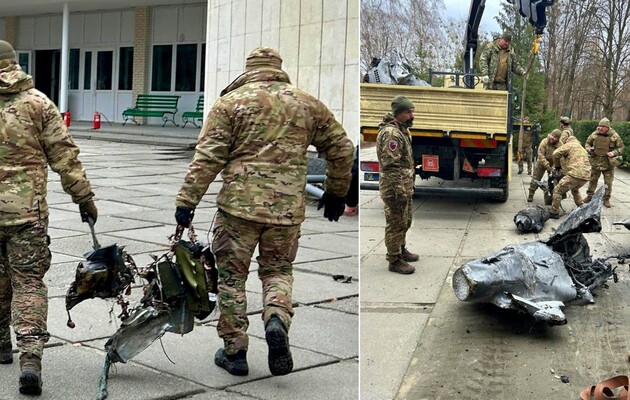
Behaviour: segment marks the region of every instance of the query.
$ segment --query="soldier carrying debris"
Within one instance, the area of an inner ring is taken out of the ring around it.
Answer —
[[[532,202],[534,194],[538,187],[537,181],[541,180],[545,172],[549,174],[553,174],[553,153],[560,145],[559,141],[562,133],[559,129],[554,129],[540,144],[538,150],[538,155],[531,182],[530,181],[529,195],[527,199],[528,202]]]
[[[57,108],[47,96],[34,88],[32,77],[23,72],[16,60],[15,52],[10,44],[0,39],[0,135],[3,139],[0,143],[0,230],[0,364],[13,363],[12,348],[9,330],[10,321],[15,331],[20,355],[20,366],[19,391],[24,394],[39,395],[42,389],[41,362],[44,344],[50,339],[47,329],[47,313],[48,309],[47,288],[42,279],[50,267],[51,255],[49,251],[47,189],[47,166],[60,175],[62,187],[79,206],[81,217],[85,223],[89,217],[95,222],[97,218],[97,210],[92,199],[94,195],[78,157],[79,151],[68,132]]]
[[[550,213],[550,218],[559,219],[559,210],[561,201],[564,195],[570,190],[573,196],[574,201],[577,206],[581,206],[584,202],[580,194],[579,189],[586,184],[590,176],[591,170],[587,152],[580,143],[574,136],[570,136],[565,143],[553,152],[555,170],[559,172],[561,168],[564,175],[555,187],[553,193],[552,203]]]

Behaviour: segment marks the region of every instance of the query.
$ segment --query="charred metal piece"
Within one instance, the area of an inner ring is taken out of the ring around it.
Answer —
[[[530,207],[520,211],[515,215],[514,220],[518,230],[525,233],[530,232],[539,233],[543,228],[545,223],[549,218],[549,210],[546,209],[540,206]]]
[[[574,209],[548,240],[508,246],[491,255],[467,263],[456,270],[453,277],[453,289],[458,300],[491,303],[501,308],[518,310],[530,314],[537,320],[553,325],[567,324],[566,318],[561,309],[566,303],[578,300],[594,303],[592,290],[602,285],[611,277],[616,278],[615,270],[608,260],[612,259],[623,260],[630,255],[625,254],[592,260],[590,253],[590,249],[583,233],[601,232],[600,217],[604,191],[602,186],[590,202]]]

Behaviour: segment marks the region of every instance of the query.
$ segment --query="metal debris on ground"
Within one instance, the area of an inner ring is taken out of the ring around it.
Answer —
[[[333,275],[332,278],[336,281],[342,283],[351,283],[352,281],[352,276],[338,275]]]
[[[189,241],[181,239],[185,228],[179,225],[171,240],[171,250],[160,256],[153,256],[154,261],[145,267],[137,268],[131,257],[119,246],[115,244],[104,248],[99,248],[94,235],[95,250],[87,255],[87,260],[79,263],[75,279],[66,296],[66,307],[70,318],[69,310],[84,300],[96,297],[107,299],[113,297],[123,310],[119,315],[121,322],[120,327],[105,344],[106,355],[103,373],[99,382],[98,400],[107,398],[107,379],[111,363],[121,362],[125,363],[140,353],[167,332],[185,334],[192,331],[195,317],[202,320],[212,313],[215,307],[218,290],[218,273],[210,247],[197,240],[193,226],[188,227]],[[143,295],[138,304],[132,307],[126,297],[131,294],[131,284],[139,277],[143,283],[142,291]],[[69,318],[68,327],[74,327],[74,323]]]
[[[520,211],[515,215],[513,220],[518,230],[523,233],[532,232],[538,233],[543,230],[544,224],[549,218],[549,210],[539,206],[535,207],[529,207]]]
[[[532,315],[535,320],[545,322],[550,325],[559,325],[566,324],[566,318],[561,309],[566,303],[576,301],[594,303],[592,292],[595,288],[602,286],[611,276],[616,280],[615,268],[608,261],[614,259],[622,261],[630,257],[630,254],[622,254],[596,259],[591,258],[589,245],[583,234],[602,231],[600,219],[604,190],[602,186],[590,202],[573,210],[549,239],[508,246],[486,257],[471,261],[458,268],[453,275],[453,290],[458,300],[496,304],[500,308],[518,310]]]

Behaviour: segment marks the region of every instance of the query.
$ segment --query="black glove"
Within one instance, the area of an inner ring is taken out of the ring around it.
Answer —
[[[345,197],[340,197],[333,195],[328,192],[325,192],[319,202],[318,209],[319,211],[324,206],[324,217],[331,221],[338,221],[339,217],[344,214],[345,206]]]
[[[176,207],[175,217],[177,224],[187,228],[189,227],[193,219],[194,215],[194,208]]]
[[[97,209],[93,200],[88,200],[88,201],[79,205],[80,213],[82,222],[88,222],[88,218],[92,219],[93,223],[95,223],[97,219],[98,213]]]

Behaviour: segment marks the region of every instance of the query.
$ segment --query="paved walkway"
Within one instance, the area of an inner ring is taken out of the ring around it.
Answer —
[[[216,333],[216,311],[211,322],[196,325],[192,332],[183,336],[167,333],[162,339],[162,346],[157,342],[126,364],[116,364],[110,373],[108,399],[227,399],[231,400],[266,399],[358,399],[358,219],[343,217],[336,224],[325,220],[312,201],[307,205],[307,218],[303,225],[300,247],[294,267],[295,285],[294,292],[295,314],[290,336],[295,364],[295,372],[283,377],[271,377],[267,365],[267,349],[261,317],[261,285],[257,277],[255,256],[247,285],[250,317],[249,377],[233,377],[213,364],[213,355],[222,344]],[[174,200],[192,156],[192,151],[170,147],[75,139],[81,150],[80,158],[94,187],[99,214],[96,230],[101,245],[116,243],[125,246],[138,265],[149,264],[151,254],[161,254],[167,250],[168,237],[174,230]],[[52,265],[46,276],[50,301],[48,322],[51,338],[43,358],[43,399],[95,399],[105,356],[103,344],[117,329],[117,305],[111,315],[112,302],[100,299],[87,300],[73,308],[74,331],[66,327],[65,294],[74,277],[77,264],[92,247],[88,226],[81,223],[77,207],[61,189],[58,176],[51,170],[49,177],[50,226]],[[197,210],[194,222],[198,235],[205,236],[216,211],[215,198],[222,182],[214,182]],[[0,399],[26,398],[17,393],[18,363],[0,367]],[[331,277],[335,274],[353,276],[352,283],[339,283]]]

